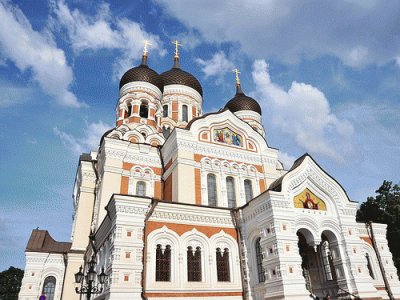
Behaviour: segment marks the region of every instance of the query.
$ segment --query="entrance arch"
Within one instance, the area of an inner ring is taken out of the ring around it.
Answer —
[[[336,271],[334,264],[334,258],[339,255],[338,244],[336,236],[330,231],[323,231],[320,237],[319,241],[317,241],[309,230],[302,228],[297,231],[299,253],[302,260],[301,268],[307,290],[313,295],[321,299],[329,294],[331,296],[336,296],[339,290]]]

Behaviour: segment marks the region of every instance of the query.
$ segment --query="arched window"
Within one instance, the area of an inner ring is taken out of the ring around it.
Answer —
[[[132,112],[132,105],[133,104],[129,103],[127,105],[127,110],[125,112],[124,118],[127,118],[131,116]]]
[[[188,107],[187,105],[183,105],[182,108],[182,121],[188,122]]]
[[[170,134],[170,128],[168,127],[163,127],[163,134],[164,138],[167,138]]]
[[[56,278],[53,276],[49,276],[45,278],[42,291],[42,295],[44,295],[46,296],[46,300],[53,300],[54,298],[55,289],[56,283]]]
[[[229,175],[226,179],[227,194],[228,202],[228,206],[229,208],[233,208],[236,207],[236,200],[235,187],[234,178],[230,176]]]
[[[208,205],[211,206],[216,207],[217,205],[217,195],[216,176],[213,174],[208,174],[207,176],[207,180],[208,198]]]
[[[148,118],[149,107],[147,102],[146,101],[142,101],[141,106],[140,104],[140,109],[139,114],[141,118]]]
[[[370,275],[372,279],[375,279],[375,276],[373,272],[371,263],[370,258],[367,252],[366,254],[367,266],[369,272],[369,276]]]
[[[252,182],[251,180],[248,179],[244,180],[245,195],[246,201],[246,202],[250,201],[253,197]]]
[[[170,281],[171,276],[171,249],[170,245],[167,245],[163,250],[160,244],[158,244],[156,250],[156,281]]]
[[[197,247],[195,251],[194,250],[190,245],[187,249],[187,263],[188,281],[202,281],[201,262],[201,248]]]
[[[217,248],[216,251],[216,256],[217,276],[217,280],[220,281],[224,282],[228,282],[230,281],[230,277],[229,256],[229,251],[226,247],[222,253],[221,248]]]
[[[262,253],[260,242],[261,238],[260,237],[256,240],[255,244],[255,248],[256,260],[257,266],[258,280],[260,283],[265,281],[265,271],[262,265],[263,258]]]
[[[329,243],[327,240],[323,241],[320,247],[320,252],[324,269],[325,275],[325,277],[327,281],[336,280],[336,275],[335,270],[333,264],[333,260],[332,255],[330,249]]]
[[[136,195],[141,196],[145,196],[146,194],[146,183],[143,181],[138,181],[136,184]]]
[[[163,108],[163,115],[164,119],[166,117],[168,117],[168,105],[164,105]]]

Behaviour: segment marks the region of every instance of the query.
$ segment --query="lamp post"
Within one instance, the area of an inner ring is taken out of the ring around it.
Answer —
[[[96,261],[93,255],[91,259],[88,263],[89,268],[86,275],[82,272],[82,265],[79,270],[75,275],[75,282],[81,285],[80,288],[76,287],[75,290],[77,294],[86,294],[87,300],[90,300],[92,294],[99,294],[103,292],[103,285],[107,277],[104,271],[104,266],[100,274],[96,273],[95,269]],[[94,282],[97,275],[99,283],[96,286]],[[100,287],[99,285],[100,282]]]

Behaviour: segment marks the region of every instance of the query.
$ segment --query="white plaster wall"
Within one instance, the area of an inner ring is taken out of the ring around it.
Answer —
[[[47,276],[54,276],[56,279],[56,284],[54,300],[61,300],[62,287],[64,276],[65,265],[64,264],[64,258],[62,254],[56,254],[32,252],[25,252],[26,264],[20,292],[18,299],[21,300],[36,300],[40,297],[43,287],[44,281]]]

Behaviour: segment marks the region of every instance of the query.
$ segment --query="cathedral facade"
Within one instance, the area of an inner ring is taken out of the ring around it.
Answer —
[[[202,86],[195,77],[180,67],[179,54],[176,47],[173,67],[160,75],[148,66],[146,48],[140,65],[127,71],[121,79],[115,127],[104,133],[97,151],[80,155],[73,193],[74,217],[71,240],[68,244],[54,241],[47,230],[33,230],[26,249],[26,265],[19,300],[56,299],[70,300],[87,299],[74,291],[81,288],[74,276],[82,265],[84,273],[92,266],[98,274],[103,270],[107,277],[103,285],[96,277],[91,284],[98,289],[91,298],[100,300],[167,299],[251,299],[258,300],[299,299],[361,299],[365,300],[400,299],[400,285],[387,242],[385,225],[355,223],[357,203],[351,201],[339,183],[327,173],[307,153],[296,160],[290,170],[285,170],[278,158],[278,151],[267,144],[262,121],[262,112],[258,101],[244,94],[237,75],[235,96],[218,112],[202,114],[203,95]]]

